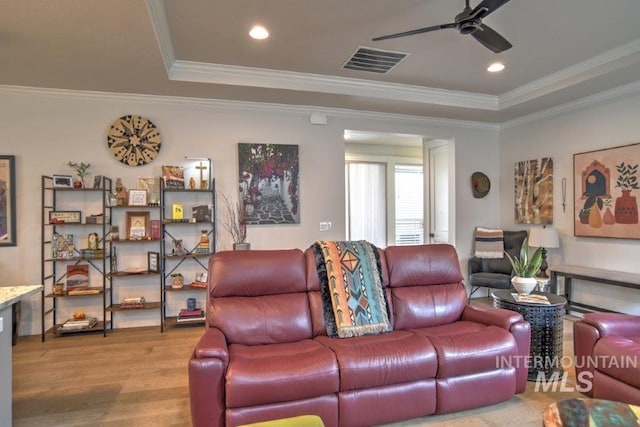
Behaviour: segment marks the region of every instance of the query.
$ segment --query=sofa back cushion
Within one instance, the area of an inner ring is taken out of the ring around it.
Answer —
[[[304,254],[298,249],[281,250],[222,251],[213,255],[209,262],[209,286],[207,320],[209,326],[221,329],[227,338],[229,344],[257,345],[290,342],[311,338],[312,332],[308,300],[306,292],[306,276]]]
[[[395,329],[420,328],[450,323],[459,320],[467,301],[466,291],[462,283],[463,277],[461,272],[457,254],[453,246],[446,244],[433,244],[429,245],[399,246],[391,246],[385,249],[385,256],[388,269],[388,285],[391,292],[391,304],[393,311]]]

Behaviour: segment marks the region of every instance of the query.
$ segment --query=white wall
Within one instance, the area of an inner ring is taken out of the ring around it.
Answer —
[[[560,248],[549,250],[548,259],[550,264],[569,264],[636,273],[640,273],[640,241],[619,239],[574,237],[573,225],[573,154],[640,142],[640,121],[637,114],[640,109],[640,96],[637,92],[614,101],[604,102],[569,112],[561,113],[529,123],[502,129],[500,136],[500,222],[504,228],[528,228],[528,226],[514,224],[514,186],[513,182],[514,166],[516,162],[551,156],[554,162],[554,225],[560,233]],[[575,300],[587,304],[604,307],[617,311],[640,314],[640,295],[638,290],[574,280]],[[566,202],[566,213],[562,209],[562,177],[567,179]]]
[[[8,87],[0,87],[0,126],[4,136],[0,142],[0,154],[16,155],[17,201],[17,247],[0,248],[1,285],[40,284],[40,178],[42,174],[71,173],[66,161],[90,162],[92,173],[121,179],[128,188],[134,187],[138,177],[160,176],[162,164],[180,164],[185,155],[211,157],[218,191],[227,194],[237,191],[237,142],[299,144],[301,224],[285,226],[250,226],[247,236],[253,249],[307,247],[317,239],[344,239],[344,147],[343,133],[345,129],[423,135],[431,138],[454,139],[455,147],[457,248],[465,271],[471,248],[473,228],[480,223],[491,227],[498,223],[498,194],[493,189],[486,199],[473,199],[469,179],[474,170],[484,171],[495,183],[498,178],[498,132],[496,126],[471,123],[335,110],[273,106],[228,102],[128,95],[74,92]],[[125,114],[136,114],[147,117],[155,123],[161,132],[163,144],[158,158],[149,165],[136,168],[127,167],[116,161],[107,149],[106,132],[111,121]],[[39,297],[23,305],[22,334],[40,333]],[[154,325],[159,323],[159,314],[150,312],[120,326]],[[328,114],[328,126],[314,126],[309,123],[309,113],[319,111]],[[219,227],[218,250],[230,249],[232,240]],[[319,221],[332,221],[332,232],[319,233]]]

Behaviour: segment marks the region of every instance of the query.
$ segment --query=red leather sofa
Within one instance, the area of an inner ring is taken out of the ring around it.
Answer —
[[[584,315],[582,319],[574,322],[574,345],[576,378],[578,390],[591,397],[640,405],[640,316],[615,313],[589,313]]]
[[[218,252],[210,258],[206,330],[189,360],[189,380],[192,421],[194,426],[233,426],[306,414],[319,415],[326,426],[367,426],[490,405],[510,399],[526,387],[527,367],[523,361],[529,355],[530,327],[517,312],[486,307],[469,306],[455,249],[449,245],[392,246],[379,251],[383,278],[393,329],[388,333],[347,338],[331,338],[326,334],[319,280],[312,249],[229,251]]]

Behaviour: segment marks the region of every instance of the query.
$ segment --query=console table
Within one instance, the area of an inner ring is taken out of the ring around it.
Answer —
[[[588,281],[629,288],[640,289],[640,274],[629,273],[603,269],[570,265],[559,265],[550,267],[551,277],[551,292],[557,295],[558,291],[557,276],[564,277],[564,295],[567,301],[566,308],[566,314],[571,310],[584,313],[595,311],[614,312],[603,308],[571,301],[572,279],[579,279]]]

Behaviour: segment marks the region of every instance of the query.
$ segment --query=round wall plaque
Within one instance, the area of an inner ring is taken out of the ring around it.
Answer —
[[[482,198],[486,196],[489,192],[491,187],[489,178],[485,174],[481,172],[474,172],[471,177],[471,182],[473,194],[474,198]]]

